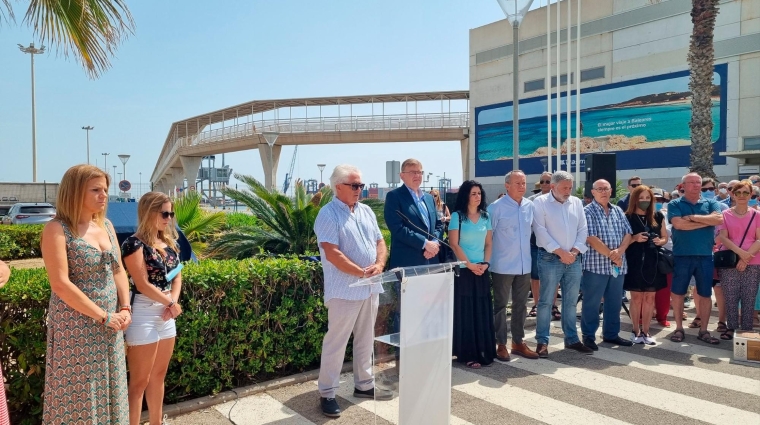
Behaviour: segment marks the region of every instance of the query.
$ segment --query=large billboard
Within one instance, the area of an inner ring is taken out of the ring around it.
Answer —
[[[583,167],[585,153],[599,152],[604,143],[606,152],[616,152],[618,170],[677,167],[688,167],[690,150],[691,94],[688,87],[689,71],[682,71],[584,89],[581,93],[581,172]],[[503,175],[512,169],[512,102],[475,107],[475,173],[477,177]],[[540,158],[546,158],[547,147],[547,113],[546,96],[520,100],[520,168],[528,174],[537,174],[545,170]],[[725,164],[727,159],[718,154],[726,148],[726,63],[715,67],[712,103],[714,164]],[[563,91],[560,117],[562,166],[566,157],[566,110],[567,100]],[[552,117],[551,121],[553,169],[556,169],[556,93],[552,97]],[[576,112],[571,113],[571,133],[575,136]],[[575,107],[576,92],[571,92],[571,109]],[[573,142],[571,171],[575,170],[574,158],[575,146]]]

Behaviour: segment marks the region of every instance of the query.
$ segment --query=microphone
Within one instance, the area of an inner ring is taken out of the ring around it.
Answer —
[[[424,234],[428,237],[435,240],[441,244],[442,244],[453,250],[449,244],[443,241],[427,231],[427,230],[423,229],[411,222],[411,220],[399,210],[394,211],[403,218],[409,224]]]

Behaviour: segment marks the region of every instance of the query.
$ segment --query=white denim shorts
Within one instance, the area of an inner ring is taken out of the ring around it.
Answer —
[[[142,294],[136,294],[132,306],[132,322],[125,332],[125,338],[127,346],[145,345],[155,343],[161,340],[176,337],[175,319],[164,321],[162,317],[165,307],[163,304],[156,302]]]

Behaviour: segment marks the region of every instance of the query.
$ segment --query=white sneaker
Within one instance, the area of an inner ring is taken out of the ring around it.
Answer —
[[[638,335],[632,332],[631,341],[635,344],[643,344],[644,342],[643,335],[645,334],[641,333]]]
[[[167,414],[164,414],[162,420],[162,425],[170,425],[168,421],[167,422],[168,416]]]
[[[642,343],[648,345],[656,345],[656,343],[655,339],[648,334],[646,334],[642,333]]]

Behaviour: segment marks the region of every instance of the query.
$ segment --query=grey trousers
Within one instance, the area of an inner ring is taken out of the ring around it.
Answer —
[[[494,323],[495,337],[497,344],[506,345],[508,335],[506,307],[510,299],[510,291],[513,298],[511,312],[512,310],[510,325],[512,336],[512,341],[518,344],[522,343],[525,335],[524,328],[527,311],[526,305],[530,288],[530,273],[519,275],[511,275],[495,273],[491,272],[492,280],[494,300]]]
[[[349,338],[353,332],[353,369],[355,388],[364,391],[373,388],[372,358],[374,346],[374,325],[377,314],[379,298],[377,294],[372,294],[368,299],[355,301],[332,298],[326,304],[328,311],[328,330],[323,340],[318,386],[321,397],[334,398],[336,390],[339,386],[340,375]]]

